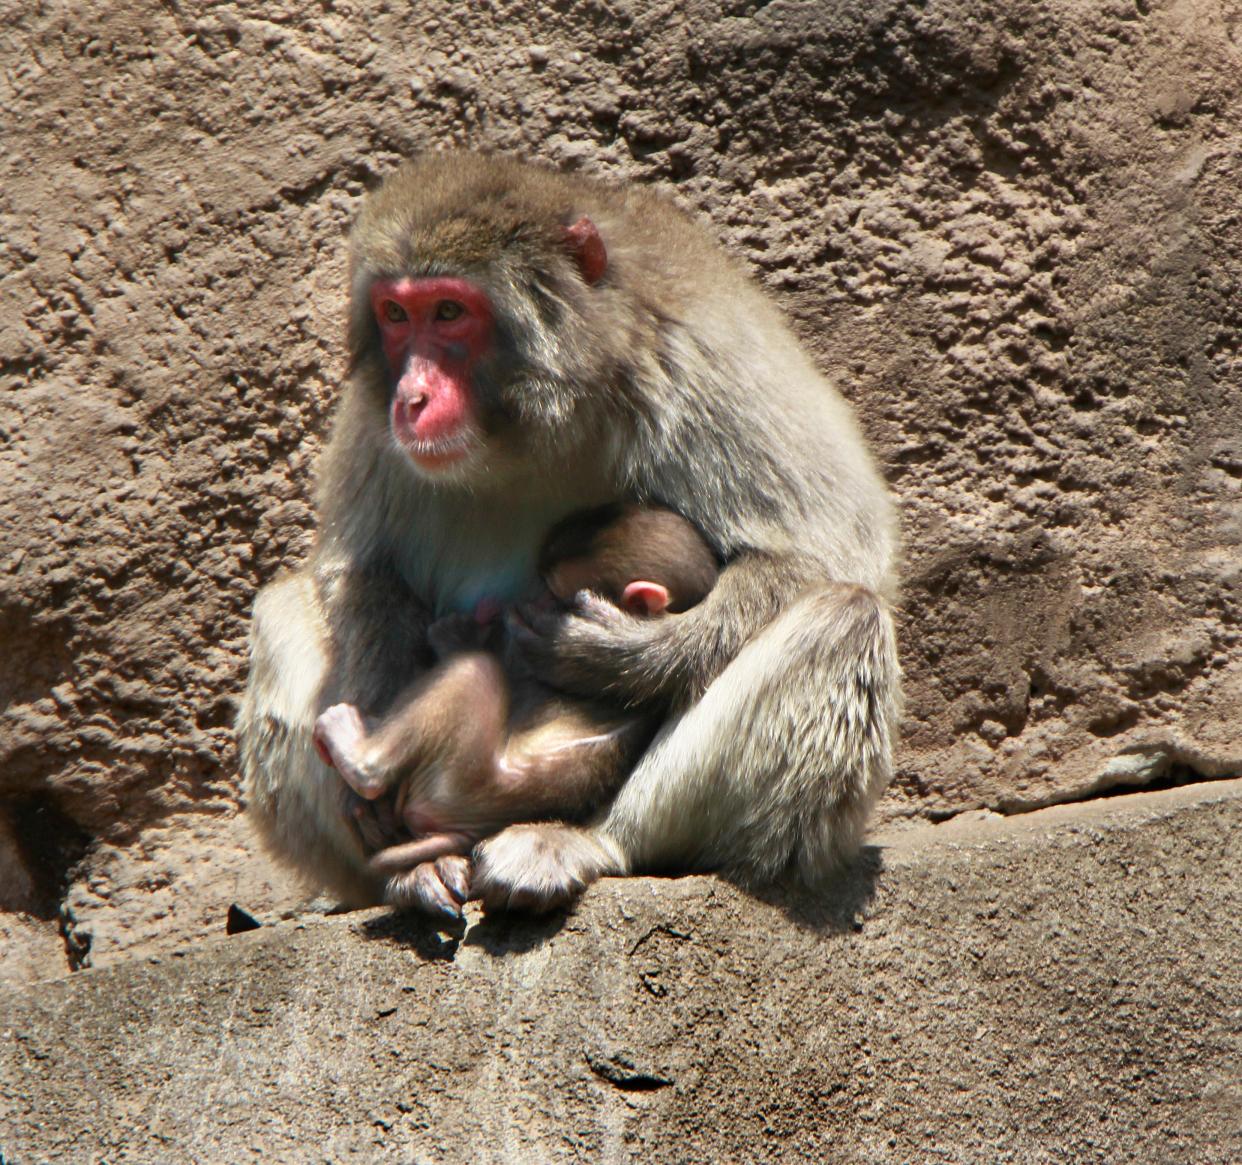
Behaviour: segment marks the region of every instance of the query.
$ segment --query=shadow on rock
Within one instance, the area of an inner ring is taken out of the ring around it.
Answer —
[[[479,948],[493,957],[526,953],[550,941],[564,928],[573,908],[540,915],[510,911],[486,913],[476,922],[447,923],[413,912],[392,912],[360,922],[355,929],[365,939],[400,945],[425,961],[452,961],[462,945]],[[752,899],[777,908],[797,927],[823,934],[845,934],[861,930],[866,912],[876,894],[877,881],[883,870],[882,850],[875,846],[866,846],[852,862],[813,889],[793,877],[773,886],[755,887],[727,880]]]
[[[394,912],[362,921],[355,928],[356,932],[365,939],[404,947],[424,961],[450,961],[454,959],[467,927],[464,920],[456,924],[445,923],[415,912]]]
[[[733,882],[750,897],[778,908],[799,927],[827,934],[844,934],[861,930],[865,914],[876,893],[877,882],[883,870],[882,848],[868,845],[852,861],[818,885],[812,888],[794,877],[773,886],[754,887]]]
[[[364,939],[403,946],[425,961],[453,961],[461,944],[477,947],[494,956],[527,952],[550,940],[563,928],[569,912],[562,910],[545,915],[533,915],[515,912],[498,912],[484,915],[479,921],[469,924],[464,919],[455,924],[427,917],[414,911],[389,913],[362,922],[355,929]]]
[[[479,922],[468,929],[463,940],[465,945],[481,947],[488,954],[495,956],[527,952],[551,940],[565,926],[570,910],[558,910],[544,915],[501,911],[485,914]]]

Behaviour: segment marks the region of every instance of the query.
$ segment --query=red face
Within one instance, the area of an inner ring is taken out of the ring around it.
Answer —
[[[457,277],[380,280],[371,287],[371,305],[380,331],[382,347],[395,383],[390,410],[391,433],[417,467],[429,474],[441,473],[466,460],[483,440],[472,383],[474,368],[491,348],[494,318],[488,297],[477,285]]]

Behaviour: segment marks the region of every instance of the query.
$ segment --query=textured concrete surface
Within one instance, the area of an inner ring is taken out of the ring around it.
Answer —
[[[902,645],[909,695],[899,773],[882,818],[938,818],[978,808],[1023,809],[1113,786],[1242,772],[1242,551],[1242,238],[1237,215],[1242,176],[1242,8],[1236,0],[695,0],[679,5],[514,0],[413,9],[343,0],[168,4],[54,0],[0,11],[0,789],[0,980],[98,964],[200,935],[240,888],[262,887],[265,908],[293,905],[301,892],[264,864],[238,820],[231,724],[253,592],[308,545],[313,464],[343,370],[344,230],[365,188],[408,153],[449,143],[508,149],[594,174],[663,184],[751,266],[858,407],[904,505],[909,567]]]
[[[6,1162],[459,1162],[806,1162],[1235,1163],[1242,1158],[1242,883],[1242,780],[1049,809],[1017,820],[973,818],[891,834],[827,905],[753,900],[711,878],[608,880],[591,891],[575,914],[539,923],[473,920],[459,942],[375,912],[287,923],[0,994],[0,1154]]]

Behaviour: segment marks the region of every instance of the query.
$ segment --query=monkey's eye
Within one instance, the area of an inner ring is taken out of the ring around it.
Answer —
[[[460,318],[465,312],[463,305],[455,301],[449,300],[442,300],[437,304],[434,318],[438,321],[451,321]]]
[[[400,323],[407,322],[409,318],[408,313],[400,304],[393,300],[385,300],[382,305],[382,310],[384,318],[389,322],[394,323]]]

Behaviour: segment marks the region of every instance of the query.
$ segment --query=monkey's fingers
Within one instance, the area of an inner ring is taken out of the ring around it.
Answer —
[[[529,604],[519,608],[513,608],[505,613],[505,633],[509,649],[525,667],[538,676],[548,678],[554,668],[557,656],[557,632],[567,616],[562,611],[544,612],[536,610]]]
[[[379,874],[396,874],[449,855],[459,855],[470,851],[476,839],[462,832],[443,832],[425,836],[410,842],[392,846],[381,850],[372,856],[368,864],[372,871]]]
[[[507,632],[529,638],[545,638],[553,636],[565,618],[565,612],[559,607],[550,607],[534,602],[513,605],[506,610],[503,616]]]
[[[625,621],[625,613],[619,607],[604,596],[588,589],[584,589],[574,593],[572,611],[581,618],[603,625],[611,625]]]
[[[534,610],[528,605],[511,617],[507,625],[511,649],[518,662],[537,678],[554,687],[586,694],[598,694],[609,680],[624,669],[635,652],[649,642],[658,620],[631,617],[606,599],[588,591],[576,594],[573,608],[550,613]]]
[[[482,843],[475,852],[475,867],[470,890],[470,897],[481,899],[486,910],[512,910],[541,913],[570,905],[588,885],[604,874],[620,872],[621,864],[617,854],[584,830],[555,823],[514,825]]]
[[[611,634],[630,628],[636,621],[606,597],[587,588],[575,593],[569,608],[543,609],[533,604],[526,604],[518,611],[526,631],[542,639],[564,640],[596,635],[602,630]]]
[[[367,852],[380,850],[407,836],[404,826],[395,812],[391,797],[375,801],[367,801],[348,789],[344,800],[346,817],[357,833]]]
[[[444,886],[459,903],[463,904],[468,900],[472,865],[469,858],[459,853],[438,858],[434,863],[436,871]]]

